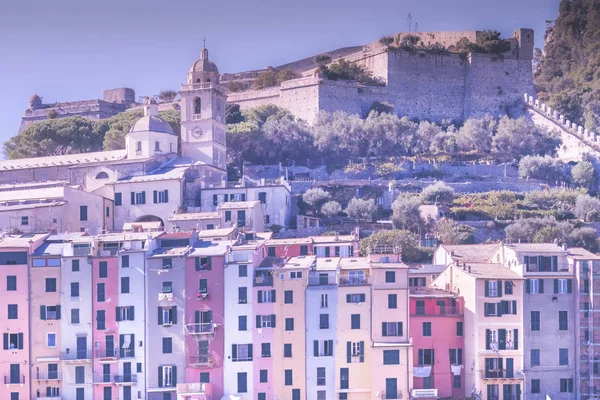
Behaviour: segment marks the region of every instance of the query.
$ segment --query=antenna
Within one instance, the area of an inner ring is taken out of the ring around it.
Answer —
[[[408,32],[411,33],[412,31],[412,15],[409,13],[407,17]]]
[[[206,48],[206,36],[204,36],[203,41],[203,47]]]

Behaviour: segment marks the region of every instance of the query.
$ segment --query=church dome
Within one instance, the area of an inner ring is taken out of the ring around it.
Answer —
[[[208,50],[204,47],[201,52],[201,58],[195,62],[191,67],[189,71],[190,73],[197,72],[207,72],[214,73],[218,74],[219,72],[217,66],[213,62],[209,60],[208,55]]]
[[[128,133],[141,132],[147,132],[149,131],[154,132],[165,133],[174,135],[174,132],[170,124],[163,120],[157,116],[153,115],[145,115],[136,122],[132,127]]]

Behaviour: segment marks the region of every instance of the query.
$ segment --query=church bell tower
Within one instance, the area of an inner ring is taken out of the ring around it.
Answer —
[[[208,49],[203,48],[200,55],[200,59],[192,65],[187,75],[187,84],[183,84],[180,92],[181,118],[181,148],[182,156],[190,158],[224,170],[226,169],[226,136],[225,113],[226,92],[225,88],[219,85],[220,74],[215,64],[208,59]]]

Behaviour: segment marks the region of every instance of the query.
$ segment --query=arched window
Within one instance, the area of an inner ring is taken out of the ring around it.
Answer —
[[[201,100],[200,98],[196,98],[194,101],[194,114],[201,114]]]
[[[96,179],[108,179],[109,177],[107,173],[103,171],[101,172],[100,172],[96,175]]]

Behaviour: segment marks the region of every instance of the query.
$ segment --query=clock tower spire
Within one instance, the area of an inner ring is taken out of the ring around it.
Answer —
[[[220,75],[216,66],[208,57],[208,50],[203,48],[200,55],[200,59],[192,65],[187,75],[187,83],[182,85],[182,89],[179,93],[181,97],[181,146],[182,156],[190,158],[224,170],[226,169],[226,137],[225,112],[226,90],[219,83]]]

